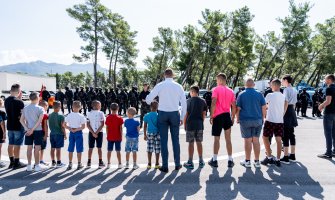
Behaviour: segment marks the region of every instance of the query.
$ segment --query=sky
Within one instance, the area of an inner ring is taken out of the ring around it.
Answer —
[[[83,0],[4,0],[0,2],[0,66],[22,62],[29,62],[39,60],[64,64],[70,64],[74,62],[72,58],[72,54],[80,54],[80,46],[84,44],[76,32],[76,27],[80,24],[70,17],[65,10],[73,5],[85,2]],[[206,8],[213,10],[220,10],[223,12],[230,12],[235,10],[244,6],[248,6],[252,14],[255,16],[250,25],[255,29],[256,33],[262,35],[269,31],[273,31],[280,32],[280,23],[276,20],[278,17],[283,18],[289,14],[289,0],[163,0],[101,0],[101,2],[115,13],[121,14],[130,25],[132,29],[138,31],[136,39],[138,43],[139,54],[136,62],[138,68],[144,68],[143,59],[153,54],[148,50],[152,45],[152,38],[158,34],[158,27],[170,27],[174,30],[180,29],[188,24],[197,25],[199,19],[201,19],[201,12]],[[335,0],[309,0],[313,7],[309,14],[309,19],[311,26],[323,22],[327,19],[335,16]],[[98,63],[103,67],[108,67],[108,62],[102,52],[98,58]],[[295,3],[301,3],[306,1],[300,0],[296,0]]]

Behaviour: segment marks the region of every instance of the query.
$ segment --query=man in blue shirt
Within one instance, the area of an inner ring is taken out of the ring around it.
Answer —
[[[237,123],[240,123],[241,134],[244,139],[245,145],[244,144],[246,155],[246,160],[241,161],[241,165],[250,168],[251,164],[250,160],[252,147],[254,148],[255,160],[254,165],[256,168],[260,168],[259,156],[260,154],[260,148],[259,137],[262,129],[263,121],[266,115],[266,105],[265,100],[262,94],[254,89],[255,85],[253,79],[247,79],[245,86],[246,86],[246,90],[239,94],[237,101],[237,107],[238,107],[236,115],[237,119]]]

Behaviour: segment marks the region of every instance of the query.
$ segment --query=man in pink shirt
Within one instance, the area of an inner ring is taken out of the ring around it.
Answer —
[[[226,143],[226,147],[228,154],[228,167],[233,168],[234,164],[232,156],[231,131],[231,127],[233,126],[236,110],[236,105],[234,92],[230,88],[226,86],[226,75],[223,73],[221,73],[216,76],[217,86],[213,90],[212,96],[211,113],[210,122],[212,125],[212,134],[214,137],[214,149],[213,147],[214,154],[212,158],[208,164],[213,167],[218,167],[217,158],[218,153],[220,146],[220,137],[223,128],[224,130]],[[230,110],[233,112],[230,115]]]

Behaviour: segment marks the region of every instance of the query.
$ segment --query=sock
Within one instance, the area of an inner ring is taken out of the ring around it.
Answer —
[[[189,158],[188,161],[189,163],[193,162],[193,158]]]
[[[255,162],[259,162],[259,160],[254,160]]]
[[[203,157],[201,156],[199,156],[199,161],[203,161]]]
[[[250,162],[250,160],[245,160],[246,162]]]
[[[233,161],[233,159],[231,155],[228,155],[228,159],[229,161]]]
[[[69,165],[72,165],[72,162],[69,162]]]
[[[44,163],[43,159],[42,161],[41,159],[40,164]]]
[[[103,163],[101,158],[100,160],[99,158],[99,164],[102,164]]]
[[[54,160],[52,160],[52,163],[56,163],[56,161]],[[58,161],[57,160],[57,162],[58,162]]]
[[[214,154],[213,157],[213,161],[216,161],[217,159],[217,154]]]
[[[91,163],[91,159],[88,159],[88,163]]]
[[[136,165],[136,162],[132,163],[135,165]]]
[[[14,163],[14,157],[9,157],[10,161],[10,163]]]

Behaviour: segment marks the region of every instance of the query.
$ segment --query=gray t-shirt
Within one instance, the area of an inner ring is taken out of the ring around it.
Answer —
[[[23,109],[23,114],[27,123],[28,128],[31,129],[34,127],[38,120],[39,120],[40,116],[44,114],[44,109],[41,107],[35,104],[31,104],[27,106]],[[38,130],[42,130],[42,126],[40,123],[35,130],[38,131]]]
[[[199,97],[193,97],[187,100],[187,110],[188,116],[186,120],[186,130],[189,131],[195,131],[204,130],[203,119],[203,112],[207,110],[207,105],[204,99],[203,99]]]
[[[285,88],[283,93],[285,97],[285,99],[288,103],[290,105],[295,105],[297,102],[297,92],[293,87],[289,86],[290,87]]]

